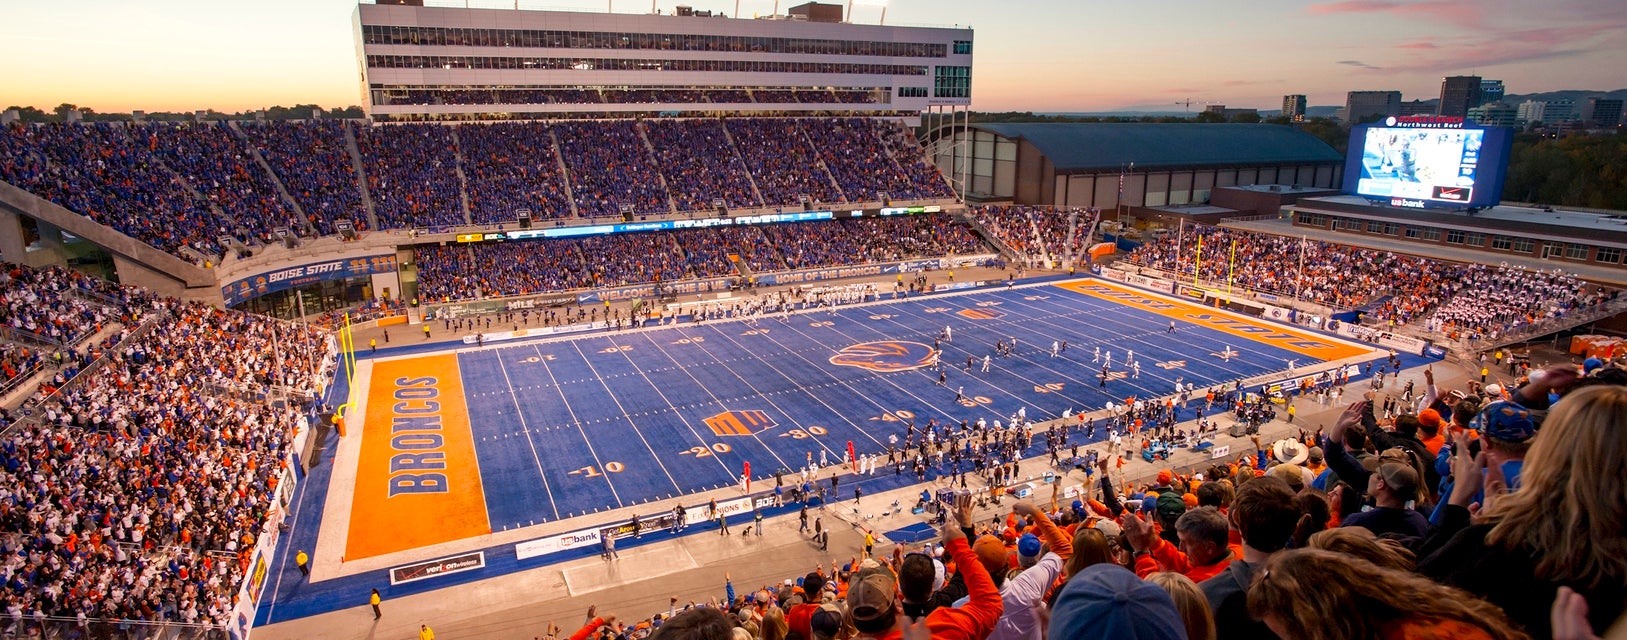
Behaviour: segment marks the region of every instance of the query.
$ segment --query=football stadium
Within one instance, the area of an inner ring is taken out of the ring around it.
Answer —
[[[1586,638],[1605,633],[1627,602],[1627,359],[1621,214],[1500,203],[1511,147],[1509,131],[1460,118],[1408,116],[1354,128],[1348,154],[1289,124],[972,123],[973,29],[855,23],[841,5],[810,3],[750,19],[685,8],[645,15],[379,0],[352,13],[363,117],[340,117],[98,121],[27,122],[12,110],[0,130],[0,550],[5,552],[0,633],[15,638],[492,638],[730,640],[1177,638]]]

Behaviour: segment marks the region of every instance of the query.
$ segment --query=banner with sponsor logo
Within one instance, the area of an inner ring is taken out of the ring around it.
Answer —
[[[1427,344],[1422,340],[1408,336],[1396,334],[1349,322],[1343,322],[1338,324],[1335,330],[1337,334],[1370,343],[1375,343],[1402,352],[1418,355],[1422,355]]]
[[[945,267],[945,260],[932,259],[930,260],[923,260],[909,261],[892,264],[883,265],[883,273],[889,274],[900,273],[912,273],[922,271],[939,269]]]
[[[1150,289],[1164,293],[1174,293],[1174,283],[1166,280],[1152,278],[1136,274],[1126,274],[1124,280],[1126,283]]]
[[[1230,445],[1217,445],[1210,449],[1211,456],[1211,460],[1216,460],[1230,456]]]
[[[577,303],[578,295],[574,293],[565,293],[513,298],[478,300],[436,305],[425,305],[425,319],[455,318],[465,315],[560,306]]]
[[[508,331],[479,334],[485,343],[546,336],[558,335],[607,329],[610,325],[605,321],[580,323],[570,325],[538,327],[522,329],[515,331]],[[477,344],[478,340],[476,334],[462,336],[462,343],[467,344]]]
[[[1118,269],[1107,267],[1102,267],[1100,270],[1100,275],[1106,279],[1122,282],[1126,280],[1126,272]]]
[[[227,307],[271,293],[323,281],[343,279],[351,277],[393,272],[397,271],[396,257],[393,253],[373,256],[340,259],[289,267],[259,274],[231,282],[221,288]]]
[[[630,536],[632,532],[630,520],[615,524],[557,534],[538,539],[521,542],[515,545],[517,559],[523,560],[573,549],[592,548],[601,544],[604,536],[609,535],[619,538]],[[753,511],[753,498],[739,498],[717,503],[717,509],[728,517]],[[640,518],[642,533],[671,528],[675,525],[670,511],[663,514]],[[713,516],[708,513],[707,505],[686,506],[685,526],[708,522]]]
[[[932,291],[937,292],[964,290],[987,286],[987,281],[967,281],[965,282],[958,282],[934,285]]]
[[[1261,304],[1264,310],[1262,317],[1271,320],[1281,322],[1290,322],[1293,315],[1289,309],[1268,305]]]
[[[425,561],[390,569],[389,574],[390,584],[395,585],[467,571],[483,568],[485,564],[484,554],[481,550],[453,556]]]

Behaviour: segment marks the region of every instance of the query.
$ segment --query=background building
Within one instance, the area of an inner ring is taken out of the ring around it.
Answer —
[[[361,64],[363,104],[374,119],[478,119],[614,113],[710,112],[803,112],[916,115],[930,107],[970,105],[973,31],[966,29],[903,27],[824,22],[830,5],[807,6],[809,19],[767,19],[378,5],[360,4],[353,22]]]
[[[1137,209],[1208,202],[1213,189],[1240,185],[1275,184],[1338,189],[1343,178],[1343,156],[1318,138],[1288,126],[1256,124],[1135,123],[973,123],[969,199],[1029,204],[1117,209],[1122,203],[1132,215]],[[943,131],[929,133],[928,152],[947,174],[958,161],[959,130],[952,136]]]
[[[1444,78],[1441,87],[1440,100],[1437,111],[1437,115],[1445,117],[1466,117],[1468,109],[1481,104],[1480,93],[1482,79],[1478,76],[1453,76]]]
[[[1492,102],[1468,109],[1466,117],[1484,126],[1513,127],[1517,126],[1519,121],[1517,108],[1500,102]]]
[[[1624,101],[1620,99],[1613,99],[1594,97],[1587,99],[1583,106],[1580,118],[1591,126],[1600,127],[1613,127],[1618,125],[1622,122]]]
[[[1241,116],[1249,115],[1258,116],[1260,112],[1256,109],[1242,108],[1229,108],[1224,105],[1208,105],[1205,110],[1206,113],[1218,114],[1224,121],[1231,121],[1236,119]]]
[[[1290,121],[1302,121],[1306,112],[1307,104],[1307,97],[1302,94],[1284,95],[1281,115],[1290,119]]]
[[[1344,113],[1344,120],[1349,123],[1358,123],[1371,116],[1387,116],[1400,115],[1401,103],[1401,91],[1352,91],[1347,93],[1347,100]]]
[[[1532,100],[1527,100],[1519,104],[1516,109],[1516,117],[1519,122],[1523,124],[1527,124],[1544,121],[1547,103],[1542,101]]]
[[[1435,101],[1416,100],[1412,100],[1401,103],[1398,115],[1403,116],[1432,115],[1436,113],[1437,106]]]
[[[1482,80],[1480,84],[1478,103],[1476,106],[1488,104],[1502,101],[1505,95],[1505,87],[1503,81],[1499,80]]]

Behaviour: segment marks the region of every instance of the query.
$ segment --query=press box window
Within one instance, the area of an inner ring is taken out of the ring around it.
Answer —
[[[966,55],[972,53],[972,41],[954,41],[953,46],[953,51],[955,54]]]
[[[923,98],[928,97],[928,89],[925,87],[897,87],[897,96],[907,98]]]

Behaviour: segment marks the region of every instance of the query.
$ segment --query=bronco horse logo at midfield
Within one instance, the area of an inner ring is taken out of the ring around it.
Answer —
[[[879,341],[855,344],[844,348],[828,360],[834,365],[857,367],[880,373],[888,373],[904,371],[926,367],[934,362],[937,352],[930,346],[922,343],[910,341]]]

